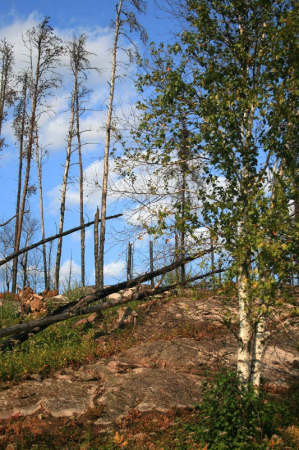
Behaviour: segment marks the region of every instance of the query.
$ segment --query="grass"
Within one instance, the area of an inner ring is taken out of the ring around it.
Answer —
[[[13,325],[19,321],[19,315],[17,305],[18,307],[17,303],[9,298],[4,298],[2,301],[2,306],[0,306],[0,328],[5,327],[12,325]]]
[[[33,374],[38,374],[43,378],[53,372],[68,366],[77,366],[85,362],[90,362],[96,358],[107,357],[134,344],[134,339],[129,328],[117,330],[110,335],[109,331],[121,305],[103,311],[104,319],[99,323],[82,325],[78,327],[74,326],[78,321],[86,316],[77,317],[52,325],[14,348],[0,351],[0,384],[24,379]],[[18,323],[19,319],[17,311],[17,305],[9,301],[4,301],[0,314],[0,327],[6,327]],[[109,333],[105,347],[97,343],[96,336]],[[70,295],[71,301],[78,299],[83,292],[79,287]],[[132,301],[125,305],[138,310],[140,302]],[[25,320],[31,320],[30,315]]]

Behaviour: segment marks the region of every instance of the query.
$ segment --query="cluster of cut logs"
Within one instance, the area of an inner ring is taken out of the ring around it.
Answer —
[[[40,314],[44,314],[48,313],[46,299],[54,297],[58,295],[58,290],[50,290],[48,289],[38,294],[34,292],[32,288],[28,287],[23,288],[25,289],[19,289],[17,294],[8,293],[0,294],[0,306],[1,306],[3,298],[7,298],[18,303],[18,312],[22,315],[31,314],[35,317],[39,316]]]

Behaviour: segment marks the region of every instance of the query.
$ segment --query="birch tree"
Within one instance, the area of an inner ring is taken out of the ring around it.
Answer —
[[[61,41],[55,34],[53,29],[49,23],[49,19],[45,18],[37,27],[34,27],[26,33],[26,37],[24,43],[29,53],[29,93],[30,109],[28,113],[28,135],[25,152],[26,152],[26,166],[19,213],[19,220],[17,233],[15,241],[15,252],[19,251],[25,206],[28,192],[35,136],[35,132],[40,116],[39,111],[44,107],[43,103],[51,91],[59,85],[59,79],[55,71],[57,62],[64,50]],[[15,293],[17,278],[17,257],[13,262],[13,274],[12,289]]]
[[[127,4],[133,7],[138,12],[143,12],[145,7],[145,2],[142,0],[120,0],[117,6],[116,13],[113,45],[112,54],[112,60],[111,73],[109,87],[109,94],[105,133],[104,164],[103,171],[100,219],[101,219],[99,247],[98,267],[99,273],[97,277],[100,287],[103,287],[104,283],[104,251],[106,227],[107,194],[108,186],[109,164],[109,159],[111,136],[113,113],[113,108],[117,67],[117,62],[119,46],[119,41],[121,34],[125,35],[125,26],[128,26],[130,32],[135,31],[139,32],[142,40],[145,41],[147,37],[143,27],[138,23],[134,12],[125,8]]]
[[[225,250],[233,262],[230,274],[232,290],[238,297],[240,323],[238,337],[237,369],[244,384],[253,384],[258,390],[262,374],[263,359],[271,318],[279,304],[285,283],[293,266],[298,244],[298,229],[289,215],[289,201],[294,198],[294,152],[289,143],[295,140],[294,125],[299,121],[291,100],[295,95],[292,87],[294,63],[296,57],[295,34],[295,3],[287,0],[242,2],[235,0],[228,2],[221,0],[183,0],[183,8],[188,25],[168,51],[175,64],[164,66],[166,70],[154,73],[156,80],[173,79],[166,90],[159,90],[159,102],[154,104],[153,116],[161,111],[164,115],[180,99],[187,109],[192,135],[191,139],[194,151],[206,157],[208,162],[204,169],[204,182],[198,186],[198,196],[201,203],[204,222],[223,241]],[[152,135],[149,131],[148,140],[152,142],[152,147],[163,148],[168,136],[160,132],[160,139],[151,140]],[[154,50],[163,65],[166,61],[164,51],[161,46]],[[283,172],[275,173],[274,164],[277,159],[279,165],[283,164]],[[271,180],[274,175],[276,182],[271,186]],[[145,87],[150,78],[145,76]],[[148,119],[145,111],[144,122]],[[165,166],[169,164],[166,157]]]
[[[180,95],[181,83],[180,77],[184,76],[185,65],[175,60],[162,43],[158,48],[152,45],[150,62],[139,60],[142,72],[138,77],[137,86],[141,99],[136,103],[139,114],[137,126],[131,128],[131,140],[124,143],[124,155],[117,160],[117,166],[123,178],[124,188],[123,194],[140,204],[138,209],[140,216],[140,226],[145,228],[149,234],[165,235],[169,238],[173,238],[175,259],[182,259],[188,252],[188,242],[198,225],[198,215],[200,215],[200,205],[197,198],[197,190],[206,158],[194,145],[194,132],[193,119],[189,112],[189,107],[186,103],[184,97]],[[183,285],[186,280],[185,267],[183,264],[176,272]],[[168,99],[167,108],[163,103],[164,97]],[[141,174],[144,174],[144,181],[141,182]],[[147,209],[150,214],[143,214]],[[147,219],[142,221],[142,215]],[[197,175],[195,183],[195,172]]]

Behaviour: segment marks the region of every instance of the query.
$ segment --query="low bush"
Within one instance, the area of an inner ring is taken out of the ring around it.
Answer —
[[[259,394],[256,394],[251,386],[249,387],[242,385],[238,377],[236,372],[232,371],[223,370],[216,375],[213,381],[203,383],[203,399],[201,403],[197,408],[199,415],[199,422],[193,428],[195,440],[201,445],[206,445],[210,449],[221,450],[240,449],[244,450],[257,449],[266,449],[271,436],[278,432],[279,427],[287,423],[288,415],[286,406],[267,398],[262,388]]]

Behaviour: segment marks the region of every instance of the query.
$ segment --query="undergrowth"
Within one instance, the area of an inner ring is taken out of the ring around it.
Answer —
[[[47,376],[54,371],[72,365],[78,365],[92,360],[96,357],[106,357],[133,344],[134,340],[130,328],[121,329],[109,334],[110,326],[116,316],[117,309],[124,305],[120,305],[103,311],[104,319],[93,324],[88,323],[81,326],[74,325],[85,316],[76,317],[50,326],[12,349],[6,349],[0,352],[0,382],[15,381],[25,378],[31,374],[38,374],[42,377]],[[12,303],[0,310],[3,318],[2,326],[10,326],[19,321],[16,307]],[[104,347],[97,342],[97,337],[107,334],[107,341]],[[71,299],[78,299],[83,291],[79,288],[71,294]],[[140,306],[140,302],[132,301],[125,305],[136,309]],[[30,321],[30,315],[25,319]]]
[[[194,425],[186,425],[186,431],[193,431],[195,442],[212,450],[238,450],[265,449],[269,448],[269,442],[272,436],[278,433],[281,427],[285,427],[291,422],[293,413],[290,406],[286,402],[276,401],[267,396],[262,387],[257,395],[252,386],[244,386],[235,371],[221,370],[212,381],[203,383],[203,400],[196,409],[198,413],[198,422]]]

